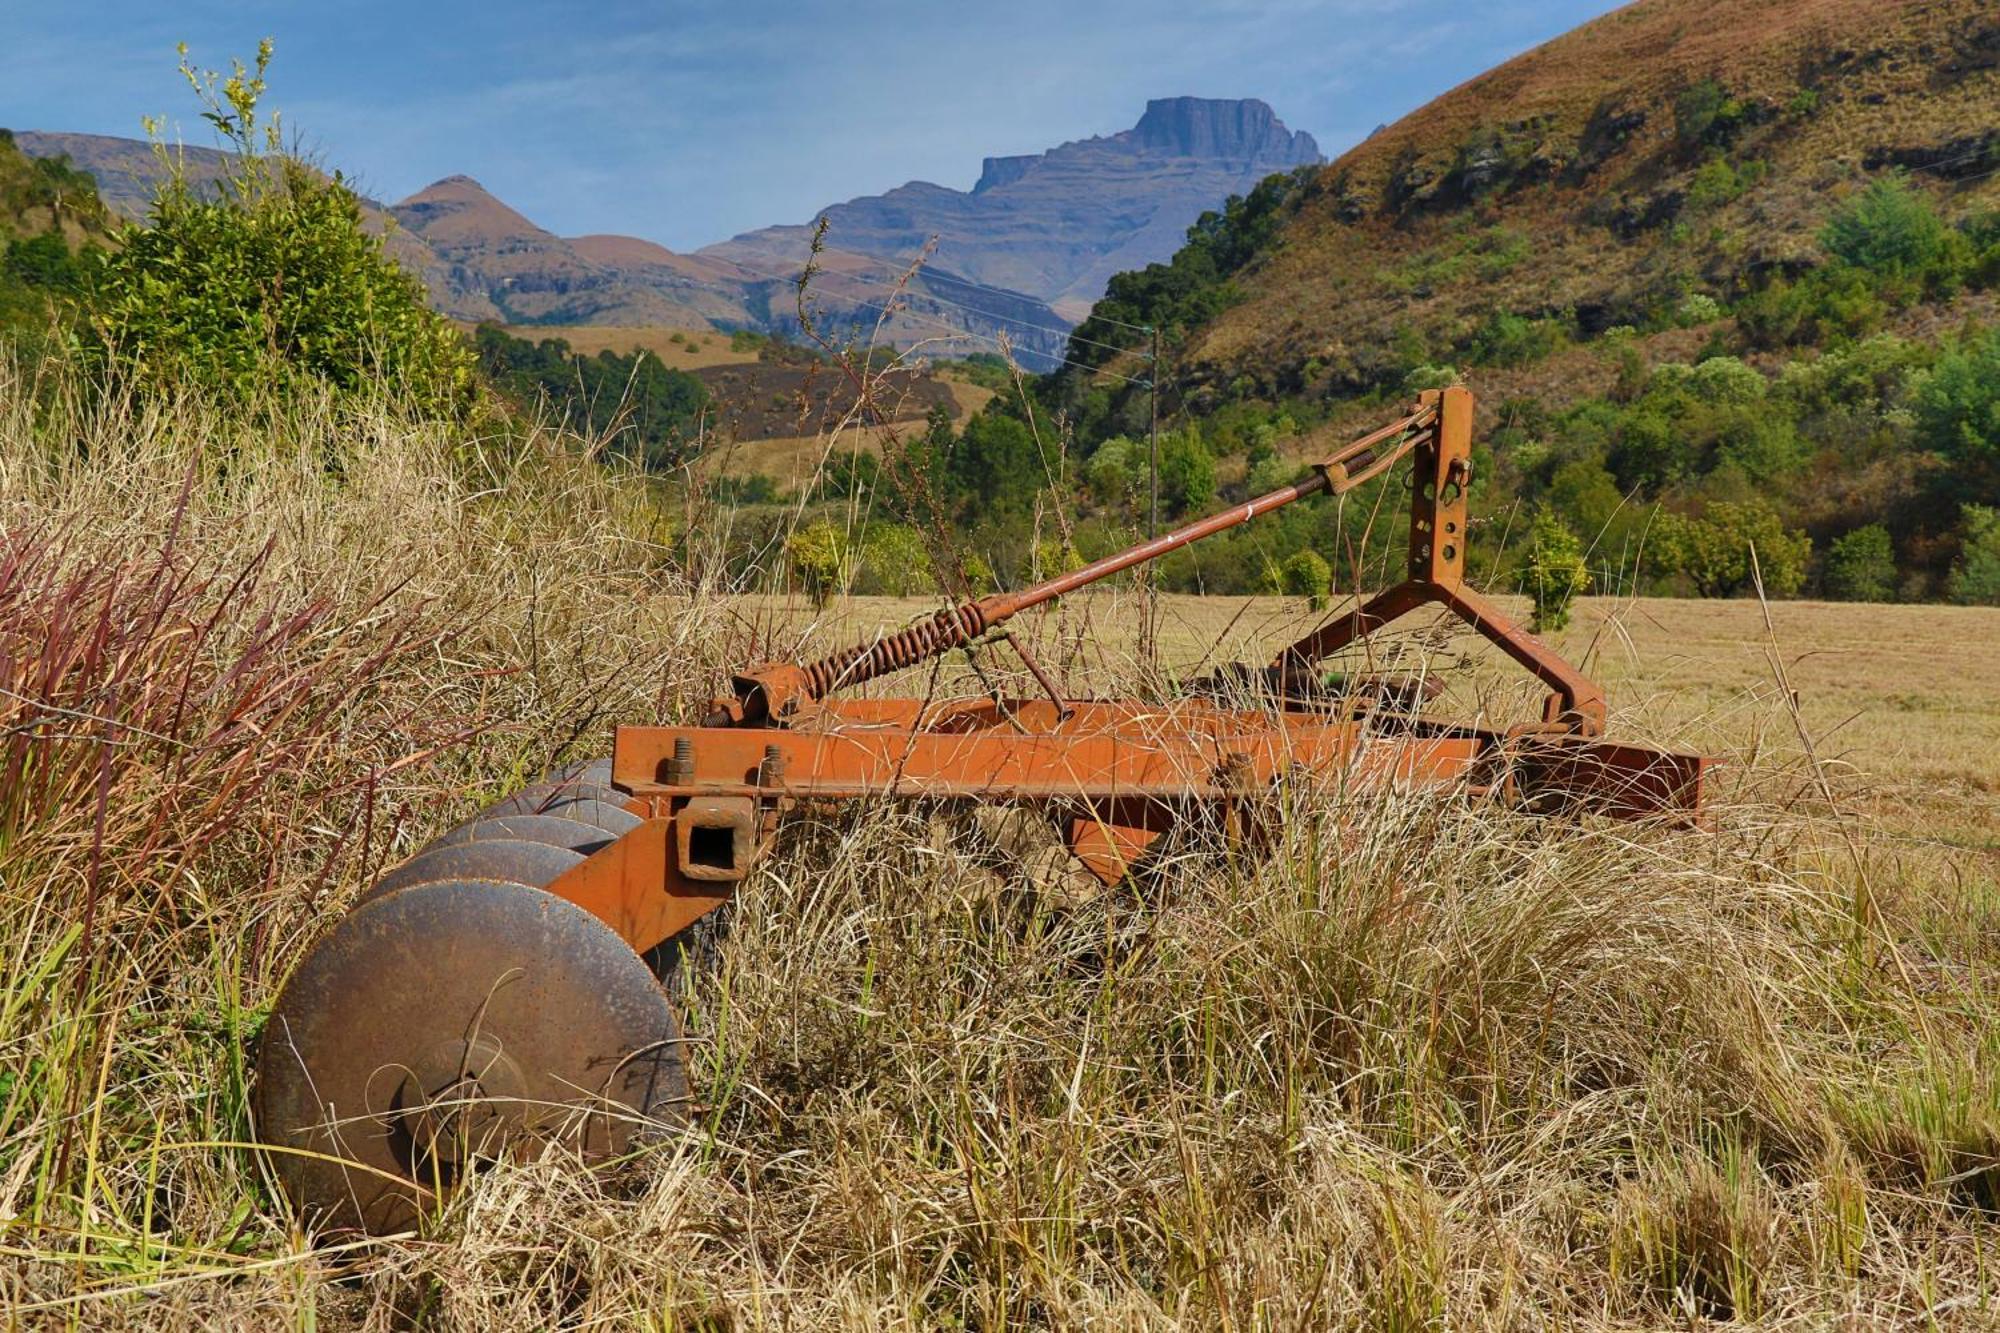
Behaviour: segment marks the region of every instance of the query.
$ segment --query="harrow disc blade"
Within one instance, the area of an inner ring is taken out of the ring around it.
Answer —
[[[543,781],[593,784],[601,786],[610,786],[612,777],[612,758],[606,757],[594,760],[576,763],[549,773]]]
[[[582,800],[591,800],[615,805],[624,802],[624,795],[608,785],[570,781],[535,783],[484,809],[482,816],[550,814],[559,806]]]
[[[586,797],[555,802],[547,807],[543,814],[586,824],[616,836],[621,836],[640,826],[644,821],[621,804]]]
[[[615,835],[609,830],[573,819],[550,815],[481,815],[448,831],[435,840],[426,850],[489,840],[534,842],[567,849],[588,856],[614,840]]]
[[[577,852],[545,843],[520,840],[482,839],[474,841],[428,848],[382,876],[358,901],[366,902],[409,885],[434,881],[465,880],[493,881],[540,889],[585,858]]]
[[[320,1227],[381,1232],[411,1227],[428,1205],[484,1164],[559,1141],[592,1158],[623,1151],[638,1133],[680,1121],[687,1100],[678,1024],[669,1002],[643,961],[597,918],[551,894],[488,882],[454,881],[416,884],[365,902],[322,939],[289,980],[266,1027],[259,1056],[258,1132],[275,1173],[298,1209]]]

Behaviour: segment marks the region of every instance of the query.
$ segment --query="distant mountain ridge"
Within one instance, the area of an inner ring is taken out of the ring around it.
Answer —
[[[1269,174],[1322,160],[1311,135],[1290,131],[1262,101],[1182,97],[1153,100],[1129,131],[1062,144],[1043,153],[986,158],[979,183],[969,193],[921,181],[830,207],[829,244],[813,294],[818,316],[837,332],[873,336],[902,347],[926,342],[947,355],[994,349],[1001,337],[1032,366],[1052,365],[1067,335],[1113,273],[1171,256],[1196,218]],[[537,225],[466,175],[455,174],[389,206],[363,199],[363,207],[397,259],[423,279],[438,310],[459,320],[796,331],[795,277],[808,257],[810,226],[768,227],[686,255],[634,236],[561,237]],[[107,206],[129,218],[143,218],[162,168],[149,143],[99,135],[21,132],[16,139],[29,156],[65,155],[95,178]],[[226,157],[215,149],[177,149],[191,180],[212,183],[225,171]],[[936,237],[936,250],[897,295],[898,276]]]
[[[834,245],[896,263],[907,263],[936,237],[934,264],[975,282],[1040,298],[1071,322],[1082,317],[1113,274],[1169,258],[1200,214],[1249,189],[1267,175],[1323,161],[1312,135],[1291,131],[1261,100],[1178,97],[1150,101],[1136,126],[1121,133],[1068,142],[1043,153],[984,158],[980,177],[970,193],[916,180],[881,195],[861,197],[823,209]],[[698,255],[761,265],[798,263],[804,256],[812,228],[804,224],[760,229],[699,250]]]

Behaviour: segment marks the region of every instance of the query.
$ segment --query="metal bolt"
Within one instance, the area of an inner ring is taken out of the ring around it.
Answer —
[[[787,760],[783,748],[776,744],[767,744],[758,771],[758,786],[773,787],[782,785],[786,774]]]
[[[687,785],[693,782],[695,768],[694,749],[691,737],[681,736],[675,738],[673,754],[666,767],[666,780],[669,785]]]

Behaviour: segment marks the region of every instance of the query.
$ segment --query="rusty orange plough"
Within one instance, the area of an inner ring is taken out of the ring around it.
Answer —
[[[1457,388],[1425,394],[1408,414],[1318,462],[1307,479],[1027,590],[966,602],[894,635],[809,664],[768,663],[735,676],[730,694],[696,725],[619,728],[610,758],[530,788],[454,830],[380,880],[293,973],[266,1028],[259,1061],[258,1128],[275,1172],[298,1207],[323,1226],[402,1228],[478,1164],[554,1138],[601,1157],[682,1118],[688,1095],[677,1018],[661,979],[685,930],[730,899],[772,842],[785,813],[802,804],[892,798],[1011,804],[1046,812],[1087,872],[1109,886],[1144,865],[1158,838],[1186,820],[1251,810],[1300,774],[1360,787],[1439,785],[1530,811],[1571,810],[1618,818],[1691,819],[1701,808],[1704,759],[1606,740],[1603,692],[1464,583],[1472,396]],[[1025,649],[1021,656],[1048,696],[1036,699],[837,699],[837,692],[977,643],[1017,613],[1308,496],[1343,493],[1408,459],[1414,464],[1407,578],[1216,690],[1163,704],[1063,698]],[[1424,682],[1371,677],[1331,687],[1319,678],[1323,658],[1430,603],[1448,610],[1544,683],[1550,692],[1540,720],[1502,730],[1426,718]]]

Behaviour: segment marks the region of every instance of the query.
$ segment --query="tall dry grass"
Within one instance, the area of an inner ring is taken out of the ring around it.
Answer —
[[[382,862],[546,764],[599,751],[613,719],[678,713],[740,649],[726,602],[684,582],[672,522],[645,488],[536,435],[458,436],[378,407],[291,402],[235,411],[38,391],[0,370],[0,976],[0,1297],[17,1320],[96,1327],[525,1328],[1385,1328],[1992,1323],[2000,1138],[1991,977],[2000,933],[1990,866],[1904,860],[1855,825],[1776,715],[1735,767],[1712,829],[1680,831],[1527,820],[1422,794],[1291,791],[1271,856],[1252,863],[1193,837],[1156,876],[1089,901],[1047,892],[958,812],[867,806],[802,822],[742,895],[716,970],[688,984],[692,1074],[703,1105],[690,1133],[594,1176],[553,1158],[484,1174],[415,1236],[315,1250],[261,1180],[247,1138],[246,1046],[286,970]]]

